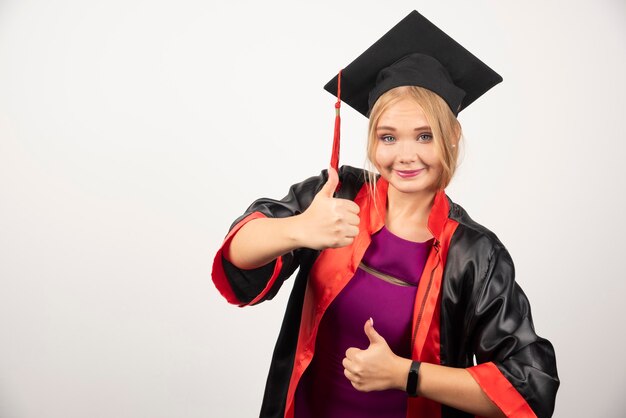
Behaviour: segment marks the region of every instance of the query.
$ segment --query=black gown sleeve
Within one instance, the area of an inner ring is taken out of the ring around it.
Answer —
[[[560,382],[557,374],[555,353],[552,344],[535,333],[529,301],[519,285],[515,282],[514,264],[507,250],[501,245],[497,245],[491,251],[488,258],[487,269],[472,307],[470,326],[472,344],[478,365],[468,369],[484,391],[508,417],[536,417],[544,418],[552,416],[557,391]]]

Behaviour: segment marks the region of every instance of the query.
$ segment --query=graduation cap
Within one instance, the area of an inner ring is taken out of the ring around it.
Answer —
[[[340,104],[342,100],[367,118],[377,99],[387,91],[400,86],[420,86],[432,91],[441,97],[448,105],[455,116],[492,87],[502,81],[502,77],[457,42],[415,10],[414,10],[352,62],[324,86],[325,90],[337,96],[335,132],[331,165],[337,169],[339,148]]]

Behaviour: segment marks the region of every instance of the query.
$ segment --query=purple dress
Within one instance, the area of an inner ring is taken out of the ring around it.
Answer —
[[[411,322],[417,286],[432,244],[432,240],[421,243],[404,240],[384,228],[374,235],[362,261],[365,266],[358,268],[354,276],[333,301],[321,320],[317,336],[315,354],[298,385],[295,398],[295,418],[364,418],[373,417],[406,418],[407,394],[399,390],[372,391],[367,393],[356,390],[345,376],[342,361],[348,348],[353,347],[367,349],[369,341],[364,331],[364,323],[372,316],[376,331],[383,336],[394,353],[402,357],[410,358]],[[365,270],[372,270],[401,280],[410,286],[391,283]]]

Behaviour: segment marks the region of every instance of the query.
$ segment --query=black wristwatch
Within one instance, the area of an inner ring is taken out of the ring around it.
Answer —
[[[416,397],[417,395],[418,374],[421,362],[413,360],[411,364],[407,379],[406,391],[408,395],[412,397]]]

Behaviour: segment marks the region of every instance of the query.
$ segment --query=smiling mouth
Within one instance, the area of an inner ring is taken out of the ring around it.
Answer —
[[[425,169],[419,169],[417,170],[395,170],[397,174],[401,177],[406,178],[413,177],[417,175]]]

